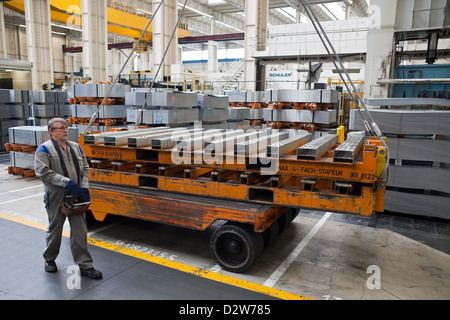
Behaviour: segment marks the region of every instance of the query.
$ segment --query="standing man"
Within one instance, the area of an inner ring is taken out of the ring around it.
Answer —
[[[45,187],[44,201],[48,216],[49,224],[46,236],[46,248],[43,255],[45,262],[45,272],[57,272],[55,260],[59,253],[61,243],[63,227],[66,217],[61,211],[61,207],[64,197],[69,194],[83,202],[90,201],[88,186],[88,176],[89,166],[81,148],[76,142],[68,141],[68,122],[61,118],[53,118],[48,123],[48,128],[50,139],[38,147],[35,154],[35,170],[37,177],[41,179]],[[92,258],[88,250],[87,237],[87,227],[85,213],[68,217],[71,229],[70,236],[70,245],[74,262],[80,266],[80,275],[99,280],[103,274],[94,268]]]

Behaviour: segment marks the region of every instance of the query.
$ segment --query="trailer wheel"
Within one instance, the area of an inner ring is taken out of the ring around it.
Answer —
[[[273,243],[277,237],[279,233],[279,225],[277,220],[276,219],[263,233],[264,245],[264,249],[265,249]]]
[[[300,211],[298,208],[292,208],[290,209],[291,211],[291,221],[293,221],[298,215]]]
[[[240,223],[228,222],[216,230],[211,237],[210,244],[210,250],[213,257],[222,268],[228,271],[235,272],[243,272],[252,266],[262,251],[264,246],[264,241],[261,233],[257,233],[249,226]]]
[[[284,212],[278,219],[279,229],[279,233],[280,235],[290,223],[291,221],[291,209],[289,208],[284,211]]]

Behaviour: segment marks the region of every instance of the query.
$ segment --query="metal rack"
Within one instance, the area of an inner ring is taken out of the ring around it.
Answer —
[[[289,133],[264,131],[245,133],[241,130],[222,132],[218,130],[211,132],[193,129],[173,128],[154,128],[104,134],[85,135],[81,144],[86,155],[90,160],[90,181],[103,184],[127,186],[140,189],[150,189],[227,199],[276,205],[289,207],[322,209],[366,215],[383,210],[383,186],[378,182],[386,160],[384,150],[378,138],[372,137],[351,137],[342,144],[338,144],[337,135],[332,134],[313,140],[309,132],[289,137]],[[146,144],[141,147],[136,147],[136,140],[145,140]],[[169,139],[173,143],[167,148]]]

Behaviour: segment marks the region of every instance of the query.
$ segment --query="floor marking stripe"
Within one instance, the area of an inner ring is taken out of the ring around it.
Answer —
[[[105,249],[130,256],[143,260],[165,266],[174,269],[219,282],[249,290],[286,300],[312,300],[311,298],[272,288],[267,286],[254,283],[209,271],[177,262],[154,256],[134,250],[122,247],[96,239],[88,238],[89,244]],[[8,215],[4,213],[0,212],[0,218],[16,222],[37,228],[43,230],[47,230],[47,226],[43,224],[35,222],[18,217]],[[70,237],[70,232],[62,232],[65,237]]]
[[[0,194],[1,195],[7,194],[15,192],[17,192],[25,190],[39,187],[43,187],[43,184],[39,184],[39,185],[32,186],[19,189],[17,189],[1,193]]]
[[[275,284],[285,272],[292,263],[302,251],[306,247],[310,241],[329,217],[333,213],[327,212],[316,224],[302,240],[297,246],[291,253],[280,265],[264,283],[263,285],[269,287],[273,287]]]
[[[24,197],[14,199],[5,201],[0,203],[0,205],[7,204],[9,203],[18,201],[34,197],[39,196],[43,196],[44,194],[44,192],[43,192],[41,193],[40,193]]]
[[[114,222],[99,228],[87,233],[87,236],[90,237],[97,233],[108,229],[119,224],[123,223],[125,221],[123,220],[119,221],[116,221]]]

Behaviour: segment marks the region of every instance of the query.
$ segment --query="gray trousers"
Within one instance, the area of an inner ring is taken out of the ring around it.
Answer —
[[[66,218],[69,218],[70,228],[70,246],[74,262],[79,265],[81,269],[91,268],[93,265],[93,260],[88,250],[87,235],[87,226],[85,214],[68,217],[61,212],[61,204],[65,194],[65,190],[61,188],[59,191],[58,189],[46,190],[44,199],[48,216],[49,225],[46,234],[46,248],[43,254],[45,261],[55,261],[59,253],[61,244],[63,228]]]

